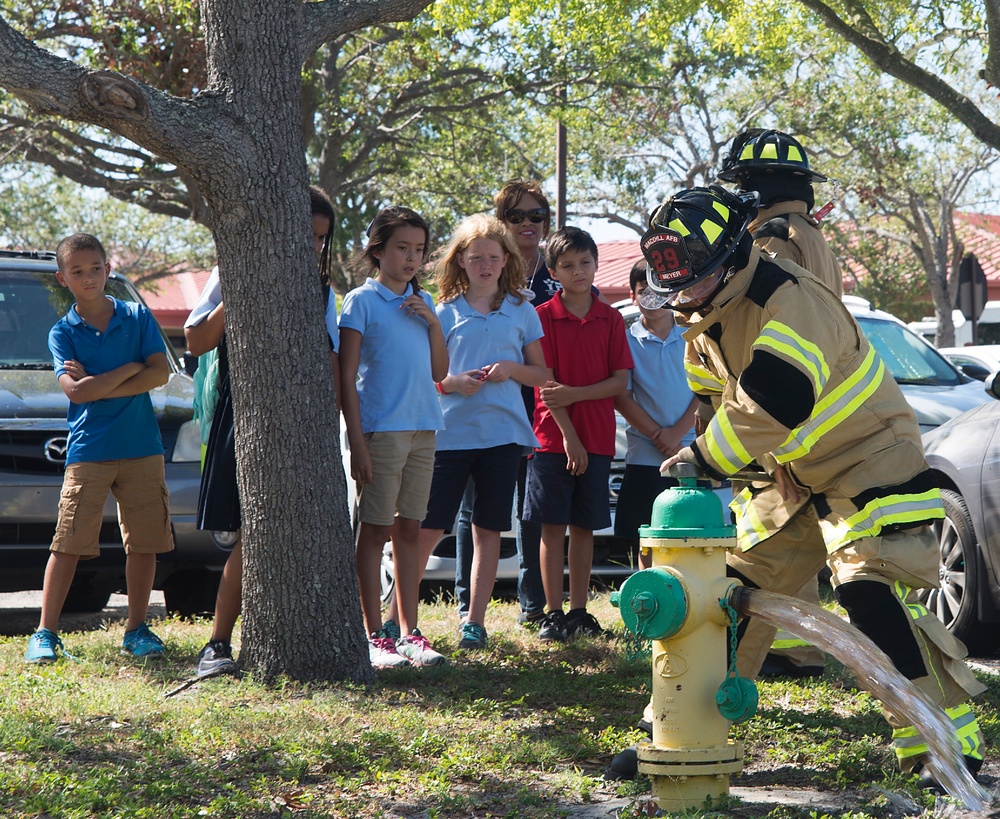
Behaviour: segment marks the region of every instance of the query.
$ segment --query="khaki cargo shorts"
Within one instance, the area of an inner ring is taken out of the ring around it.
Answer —
[[[164,459],[162,455],[110,461],[75,463],[66,466],[59,504],[59,512],[55,535],[49,550],[89,558],[100,556],[100,530],[103,523],[103,510],[110,491],[118,503],[119,523],[126,553],[157,554],[171,551],[174,547],[169,514],[168,493],[164,476]]]

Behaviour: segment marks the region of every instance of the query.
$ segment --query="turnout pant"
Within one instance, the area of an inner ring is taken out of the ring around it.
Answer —
[[[833,589],[838,602],[847,612],[851,622],[887,654],[898,670],[951,716],[965,756],[982,760],[983,744],[976,720],[965,700],[986,690],[965,663],[966,649],[917,599],[916,590],[938,585],[938,543],[929,524],[854,541],[829,554],[817,544],[814,526],[822,526],[811,503],[798,514],[803,520],[790,527],[786,537],[770,538],[743,552],[730,552],[727,560],[730,574],[740,578],[748,586],[792,596],[826,563],[831,568]],[[751,617],[740,626],[741,636],[737,651],[737,667],[740,675],[754,680],[773,640],[774,628],[754,624]],[[891,714],[884,713],[892,728],[897,757],[903,771],[911,771],[926,755],[926,746],[914,727],[902,724]],[[852,504],[827,497],[835,521],[856,511]]]

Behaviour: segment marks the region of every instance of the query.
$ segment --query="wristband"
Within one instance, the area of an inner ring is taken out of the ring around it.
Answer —
[[[436,388],[438,392],[442,395],[447,395],[451,393],[443,388],[442,383],[436,381]]]

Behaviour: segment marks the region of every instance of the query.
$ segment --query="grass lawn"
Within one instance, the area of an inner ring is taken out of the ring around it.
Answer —
[[[380,672],[379,683],[369,688],[348,685],[263,687],[250,679],[221,678],[200,683],[172,698],[163,696],[191,674],[195,657],[211,630],[208,622],[157,621],[153,627],[169,646],[164,660],[142,662],[118,654],[124,624],[108,622],[103,630],[62,634],[67,650],[77,658],[41,668],[22,663],[26,637],[0,639],[0,817],[82,817],[414,817],[571,817],[603,799],[628,797],[621,817],[648,816],[649,782],[605,783],[600,774],[614,753],[642,736],[633,726],[650,694],[649,660],[631,659],[620,618],[604,593],[590,607],[604,625],[615,629],[614,640],[583,640],[550,649],[516,622],[516,603],[493,603],[489,614],[490,650],[478,653],[458,653],[455,609],[443,602],[421,607],[421,628],[441,651],[452,654],[444,667]],[[901,816],[898,805],[906,802],[929,817],[935,801],[898,776],[878,702],[853,687],[853,677],[832,660],[820,681],[761,683],[758,716],[732,731],[746,743],[745,773],[731,784],[756,787],[803,787],[866,793],[865,813],[820,814],[795,807],[750,808],[734,797],[723,807],[687,812],[687,817],[779,817],[783,819]],[[1000,678],[986,675],[990,691],[975,701],[990,747],[997,748]]]

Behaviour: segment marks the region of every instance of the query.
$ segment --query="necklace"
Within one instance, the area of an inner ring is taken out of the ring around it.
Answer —
[[[537,274],[540,260],[540,252],[537,248],[536,251],[535,256],[531,270],[528,276],[528,280],[529,284],[536,274]]]

